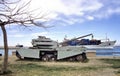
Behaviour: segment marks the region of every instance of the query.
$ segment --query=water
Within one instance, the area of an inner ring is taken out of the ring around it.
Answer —
[[[12,55],[12,51],[16,51],[13,49],[11,50],[9,50],[8,54],[11,55]],[[4,55],[4,50],[0,49],[0,54]]]
[[[116,46],[116,47],[113,48],[115,49],[103,50],[96,50],[96,56],[120,56],[120,46]]]
[[[116,46],[116,47],[113,48],[115,49],[110,49],[112,50],[108,49],[110,50],[96,50],[96,56],[120,56],[120,46]],[[0,48],[0,52],[3,56],[4,55],[4,51],[1,49]],[[16,51],[14,50],[9,50],[9,55],[12,55],[12,51]]]

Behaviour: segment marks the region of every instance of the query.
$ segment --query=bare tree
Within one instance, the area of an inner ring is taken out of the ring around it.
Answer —
[[[39,15],[34,15],[32,14],[33,10],[31,11],[27,11],[27,8],[25,7],[28,7],[30,2],[31,2],[31,0],[28,2],[21,5],[18,4],[23,0],[16,0],[18,1],[13,0],[15,2],[11,2],[12,0],[0,0],[0,26],[2,30],[3,34],[3,37],[4,41],[3,39],[4,45],[4,58],[3,65],[1,71],[1,73],[3,73],[7,72],[8,60],[8,45],[7,38],[7,34],[5,26],[7,26],[13,24],[17,24],[23,26],[28,27],[28,25],[34,25],[39,26],[45,28],[47,27],[43,25],[43,22],[42,24],[44,17],[45,19],[45,14],[43,13],[39,13]]]

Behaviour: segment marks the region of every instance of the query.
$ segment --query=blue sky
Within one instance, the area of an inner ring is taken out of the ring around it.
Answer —
[[[42,12],[46,12],[48,13],[46,17],[47,19],[45,25],[48,26],[53,26],[53,27],[45,29],[43,28],[31,26],[32,27],[26,28],[21,26],[15,25],[11,26],[7,26],[8,38],[9,45],[13,45],[13,46],[19,43],[20,44],[22,44],[26,46],[31,46],[31,41],[34,37],[35,38],[40,35],[49,37],[54,40],[62,41],[64,38],[66,34],[67,36],[67,38],[70,39],[76,37],[77,37],[88,34],[93,33],[95,38],[98,39],[103,39],[107,36],[110,40],[117,40],[117,43],[115,44],[120,44],[120,37],[119,33],[120,29],[120,0],[56,0],[52,1],[48,0],[32,0],[32,1],[29,7],[30,8],[32,9],[39,8],[41,9],[36,10],[40,12],[42,7]],[[0,46],[3,45],[2,38],[2,33],[0,29]]]

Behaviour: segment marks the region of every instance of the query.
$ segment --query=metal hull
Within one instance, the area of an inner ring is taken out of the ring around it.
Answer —
[[[90,49],[94,50],[105,49],[113,49],[114,47],[114,45],[116,41],[107,41],[105,42],[100,43],[102,44],[96,45],[78,45],[81,46],[85,47],[89,50]]]
[[[93,45],[84,45],[86,46],[82,45],[85,47],[89,50],[93,50],[106,49],[113,49],[115,47],[113,46],[105,46]]]
[[[82,56],[83,53],[85,53],[86,49],[85,47],[77,46],[66,46],[64,47],[58,47],[55,49],[49,50],[51,49],[36,49],[24,48],[20,48],[16,50],[17,54],[20,54],[18,55],[20,56],[17,55],[17,57],[21,59],[28,58],[35,58],[43,60],[47,60],[47,61],[49,60],[47,59],[52,60],[53,56],[55,60],[59,60],[63,59],[70,58],[77,56]]]

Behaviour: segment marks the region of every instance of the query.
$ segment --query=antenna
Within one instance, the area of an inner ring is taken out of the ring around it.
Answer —
[[[64,40],[67,40],[67,35],[65,35]]]
[[[106,41],[109,41],[109,39],[107,35],[107,33],[105,34],[106,36]]]
[[[106,37],[106,41],[107,39],[107,33],[105,35]]]
[[[94,35],[92,33],[91,39],[92,37],[92,41],[94,39]]]

